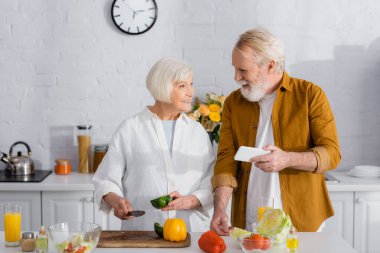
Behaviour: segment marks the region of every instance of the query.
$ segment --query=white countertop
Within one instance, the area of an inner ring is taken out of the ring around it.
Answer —
[[[340,181],[339,183],[327,182],[327,187],[329,191],[335,191],[333,192],[342,191],[380,191],[380,177],[374,178],[362,178],[354,177],[347,175],[345,171],[340,172],[336,172],[332,171],[333,172],[328,172]]]
[[[0,183],[0,191],[92,191],[95,189],[92,182],[92,178],[93,174],[82,174],[77,172],[73,172],[68,175],[58,175],[53,172],[41,182],[27,182],[17,183],[13,182],[7,183]]]
[[[340,237],[332,233],[323,232],[319,233],[298,233],[299,239],[299,253],[336,253],[340,252],[349,253],[353,253],[357,252],[351,247]],[[178,249],[178,248],[137,248],[97,248],[92,252],[97,253],[134,253],[149,252],[153,253],[160,252],[181,252],[198,253],[202,252],[199,248],[197,242],[201,234],[202,233],[191,233],[192,241],[190,247]],[[232,240],[230,237],[223,237],[227,246],[226,252],[230,253],[239,252],[239,253],[243,252],[237,242]],[[4,232],[0,231],[0,252],[5,253],[18,253],[22,251],[19,247],[12,248],[4,246]],[[268,252],[277,253],[286,253],[286,248],[273,248]]]
[[[0,183],[0,191],[94,191],[94,186],[92,182],[92,178],[93,174],[82,174],[77,172],[73,172],[69,175],[57,175],[53,172],[41,182],[37,183],[27,182],[29,183]],[[380,177],[376,178],[359,178],[350,176],[343,172],[336,172],[332,171],[328,172],[340,181],[339,183],[330,182],[326,182],[328,190],[332,192],[343,191],[380,191]]]

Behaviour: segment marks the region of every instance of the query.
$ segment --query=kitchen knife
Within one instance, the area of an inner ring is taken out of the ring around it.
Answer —
[[[129,211],[127,214],[128,217],[132,216],[135,217],[139,217],[145,214],[145,211],[139,210],[135,210],[133,211]]]

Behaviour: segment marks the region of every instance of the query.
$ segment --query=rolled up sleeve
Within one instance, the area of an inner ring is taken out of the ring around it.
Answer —
[[[213,190],[219,186],[228,186],[236,189],[238,185],[236,179],[237,163],[234,159],[234,156],[237,150],[232,130],[231,111],[231,97],[229,96],[226,100],[223,108],[221,129],[220,136],[220,142],[218,148],[218,154],[216,163],[214,169],[214,174],[211,180],[212,184]]]
[[[316,86],[311,90],[310,99],[311,97],[309,115],[312,138],[314,145],[310,150],[315,154],[317,161],[317,166],[316,173],[323,173],[324,171],[333,169],[337,167],[341,159],[340,149],[338,140],[338,136],[333,113],[328,102],[327,98],[322,89]]]

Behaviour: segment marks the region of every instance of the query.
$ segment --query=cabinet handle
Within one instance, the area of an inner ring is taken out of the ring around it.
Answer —
[[[360,198],[357,198],[356,201],[356,203],[360,204],[364,201]]]

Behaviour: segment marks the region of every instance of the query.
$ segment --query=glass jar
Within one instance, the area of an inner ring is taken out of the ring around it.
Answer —
[[[46,230],[44,226],[41,226],[39,230],[39,232],[36,239],[36,249],[37,253],[47,253],[48,251],[48,238],[46,232]]]
[[[108,149],[108,145],[104,144],[105,145],[95,145],[94,149],[93,166],[92,172],[95,173],[98,167],[106,153]]]
[[[77,128],[78,153],[79,164],[78,165],[78,172],[81,173],[90,173],[90,162],[91,140],[91,133],[90,131],[92,127],[91,125],[78,125]]]
[[[55,169],[55,173],[59,175],[66,175],[71,173],[71,167],[70,160],[64,159],[58,159],[54,161],[56,162]]]
[[[35,240],[34,237],[34,233],[32,232],[24,232],[22,233],[22,237],[20,240],[20,246],[22,251],[25,252],[32,252],[35,250],[36,246]]]
[[[292,226],[290,230],[286,240],[286,244],[287,252],[292,253],[297,253],[298,251],[298,245],[299,243],[297,234],[296,234],[294,226]]]

